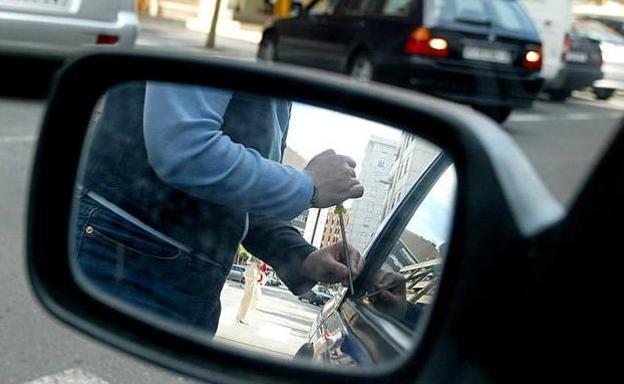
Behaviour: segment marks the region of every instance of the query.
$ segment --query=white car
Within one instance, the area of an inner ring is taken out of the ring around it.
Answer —
[[[138,18],[135,4],[135,0],[1,0],[0,5],[0,45],[16,45],[51,46],[73,48],[96,45],[122,47],[132,47],[136,40],[138,29]]]

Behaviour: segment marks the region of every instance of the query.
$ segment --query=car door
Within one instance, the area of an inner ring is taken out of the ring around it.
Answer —
[[[348,56],[348,48],[354,42],[364,26],[364,12],[369,0],[342,0],[337,3],[333,14],[321,19],[318,28],[318,35],[319,37],[318,48],[322,55],[321,67],[333,71],[343,71],[343,64]]]
[[[304,347],[314,351],[310,357],[326,364],[368,366],[377,365],[406,355],[412,346],[420,322],[425,316],[435,296],[438,279],[445,256],[453,209],[456,184],[455,170],[446,155],[438,155],[412,185],[405,196],[390,203],[391,212],[372,239],[365,252],[366,266],[357,280],[352,294],[345,288],[339,296],[325,307],[312,329],[310,344]]]
[[[319,33],[321,30],[320,25],[326,25],[329,17],[333,14],[335,5],[338,0],[316,0],[311,3],[302,13],[301,15],[295,18],[283,20],[278,23],[279,44],[277,50],[277,56],[279,61],[315,67],[323,67],[323,45]]]

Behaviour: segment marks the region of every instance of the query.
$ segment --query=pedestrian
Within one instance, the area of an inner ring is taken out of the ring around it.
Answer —
[[[244,291],[236,318],[236,322],[247,325],[248,321],[247,317],[250,311],[256,307],[262,296],[261,290],[262,282],[264,278],[263,265],[264,263],[260,260],[255,258],[251,258],[245,272],[245,280]]]
[[[304,171],[280,164],[289,125],[290,102],[236,92],[230,92],[203,87],[137,82],[117,86],[107,93],[103,113],[92,133],[79,180],[75,244],[75,258],[80,274],[110,297],[120,299],[134,308],[153,313],[216,333],[220,311],[220,294],[239,245],[273,266],[284,283],[295,295],[307,291],[317,282],[345,282],[348,277],[346,257],[350,258],[355,274],[361,265],[360,255],[352,248],[347,256],[334,246],[318,250],[305,241],[288,221],[309,207],[327,207],[364,194],[362,186],[355,177],[355,162],[328,150],[311,159]]]

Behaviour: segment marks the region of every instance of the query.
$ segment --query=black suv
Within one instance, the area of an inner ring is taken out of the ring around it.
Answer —
[[[361,80],[374,80],[414,89],[455,101],[471,105],[501,122],[507,118],[513,108],[526,108],[531,106],[542,85],[541,71],[542,59],[541,40],[531,20],[521,6],[515,0],[315,0],[295,17],[277,21],[264,31],[258,54],[261,59],[285,62],[347,73]]]

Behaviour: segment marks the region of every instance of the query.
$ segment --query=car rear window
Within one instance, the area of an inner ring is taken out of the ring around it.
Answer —
[[[433,0],[432,21],[435,24],[452,22],[474,24],[493,25],[500,29],[516,32],[523,32],[536,33],[533,23],[519,3],[515,0]]]
[[[578,19],[574,25],[574,32],[581,36],[596,40],[603,42],[608,42],[616,44],[624,44],[624,37],[616,31],[604,24],[598,21],[585,19]]]

